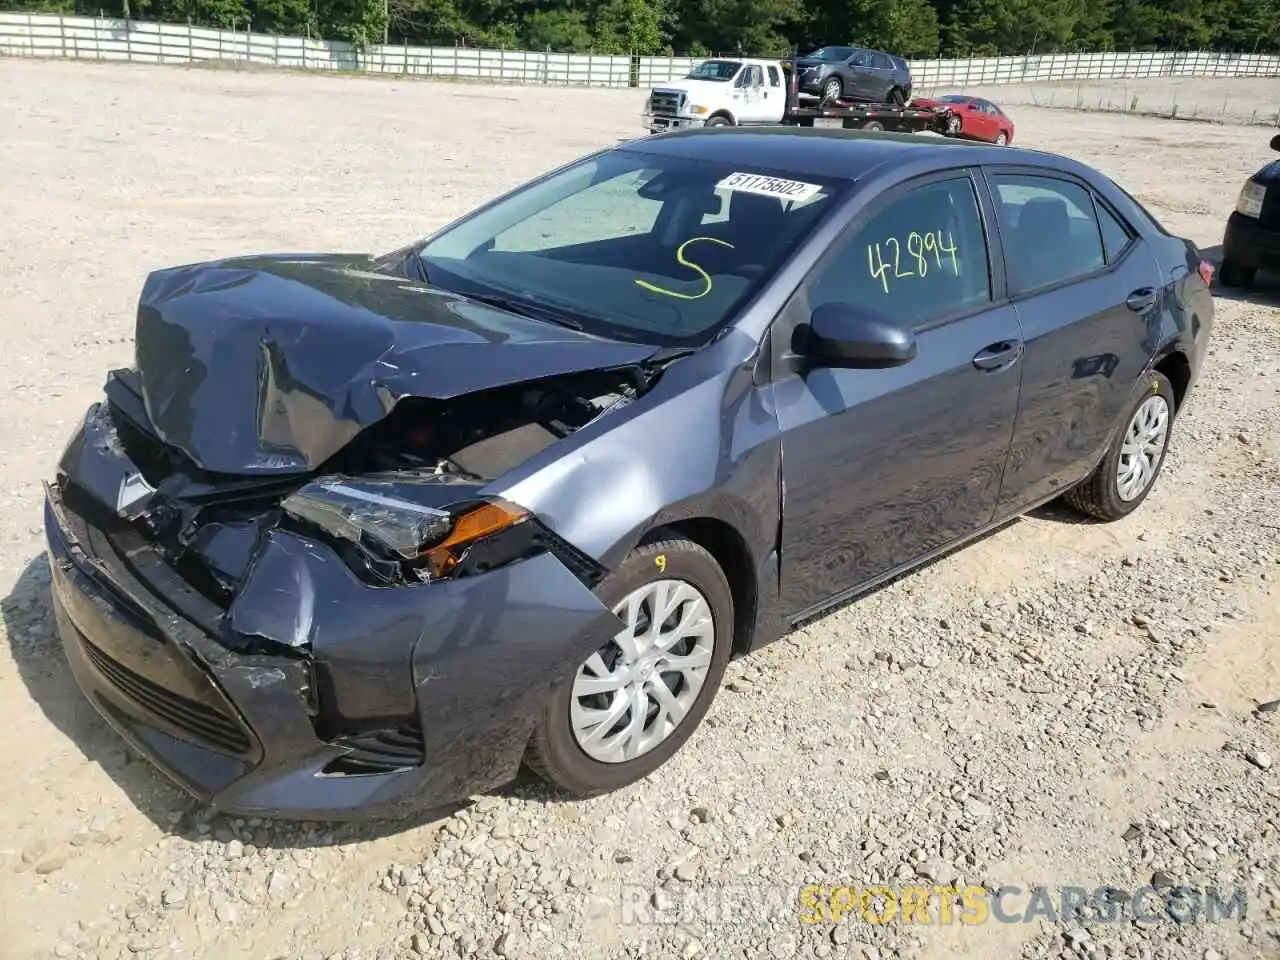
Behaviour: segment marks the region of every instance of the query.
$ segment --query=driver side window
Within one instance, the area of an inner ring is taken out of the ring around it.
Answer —
[[[992,301],[986,239],[975,189],[969,176],[960,176],[912,188],[896,197],[842,239],[811,276],[807,290],[809,311],[829,302],[864,306],[909,329],[918,329],[939,318]]]

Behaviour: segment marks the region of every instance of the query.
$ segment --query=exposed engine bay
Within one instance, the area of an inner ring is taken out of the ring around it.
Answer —
[[[417,469],[481,480],[493,479],[607,413],[633,400],[648,384],[640,377],[631,378],[616,372],[561,378],[551,383],[500,388],[447,401],[406,398],[400,402],[390,416],[367,431],[330,463],[328,471],[355,474],[392,470]]]
[[[196,589],[225,608],[232,601],[264,537],[272,529],[291,520],[280,506],[291,494],[318,477],[438,477],[442,483],[456,484],[461,497],[605,415],[632,401],[649,386],[658,373],[652,368],[631,367],[618,370],[569,375],[543,381],[496,388],[447,400],[404,397],[384,419],[365,430],[314,473],[263,477],[228,477],[201,473],[170,447],[160,443],[141,422],[141,406],[129,402],[129,371],[119,371],[108,401],[92,416],[100,442],[117,448],[142,471],[145,484],[155,490],[123,514]],[[388,583],[396,581],[394,572],[382,572]]]

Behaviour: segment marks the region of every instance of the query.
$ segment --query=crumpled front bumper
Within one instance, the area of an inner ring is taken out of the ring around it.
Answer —
[[[73,673],[87,697],[112,727],[182,788],[226,813],[301,819],[401,816],[455,802],[512,779],[549,690],[618,628],[618,620],[560,560],[548,552],[474,577],[401,588],[373,588],[359,581],[327,545],[280,530],[272,530],[248,580],[226,612],[195,590],[145,542],[92,523],[49,486],[44,512],[56,621]],[[351,754],[350,742],[317,733],[318,712],[370,718],[383,702],[390,728],[406,699],[417,720],[422,746],[417,764],[392,771],[354,774],[325,772],[332,763]]]

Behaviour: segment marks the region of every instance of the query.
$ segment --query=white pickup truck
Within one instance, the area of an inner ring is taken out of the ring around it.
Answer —
[[[700,62],[682,79],[653,88],[644,111],[645,126],[654,133],[691,126],[719,126],[782,123],[788,112],[788,80],[780,60],[745,59],[727,59],[715,58]]]

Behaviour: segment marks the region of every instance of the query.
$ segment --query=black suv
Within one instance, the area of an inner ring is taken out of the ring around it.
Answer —
[[[849,46],[825,46],[795,60],[800,92],[819,96],[823,101],[850,100],[880,103],[888,101],[902,106],[909,100],[912,84],[910,68],[904,59],[884,52]]]
[[[1280,271],[1280,159],[1263,167],[1244,184],[1234,211],[1229,217],[1223,241],[1223,258],[1218,279],[1224,286],[1245,287],[1250,285],[1259,269]],[[1280,135],[1275,135],[1269,145],[1280,153]]]

